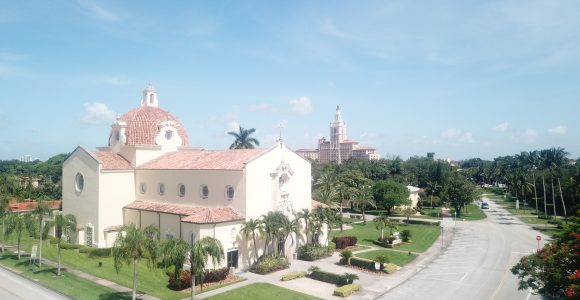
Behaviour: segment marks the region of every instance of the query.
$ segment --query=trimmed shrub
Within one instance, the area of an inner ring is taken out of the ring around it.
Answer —
[[[334,251],[334,245],[332,244],[326,247],[315,245],[306,245],[300,246],[297,250],[297,255],[298,259],[308,261],[312,261],[317,260],[321,258],[328,257],[332,255]]]
[[[217,282],[225,280],[229,273],[229,269],[226,267],[218,269],[212,270],[205,270],[204,275],[204,284],[208,283]],[[181,270],[180,275],[180,285],[179,289],[181,290],[186,289],[191,287],[191,275],[190,270]],[[169,279],[169,288],[175,289],[175,283],[174,272],[167,272]],[[200,282],[198,278],[196,278],[196,285]]]
[[[94,248],[87,246],[81,246],[79,249],[79,253],[89,253],[95,249],[96,248]]]
[[[347,283],[343,275],[335,274],[336,273],[327,272],[319,270],[314,270],[310,273],[309,277],[312,279],[321,281],[334,284],[340,286],[341,286]]]
[[[332,240],[333,244],[334,242],[336,246],[336,249],[343,249],[347,247],[356,245],[358,240],[357,237],[351,236],[346,236],[344,237],[334,237]]]
[[[347,297],[361,290],[361,288],[362,288],[360,284],[348,284],[343,286],[342,286],[335,289],[333,293],[334,296],[345,297]]]
[[[49,243],[52,244],[53,244],[53,245],[58,243],[58,239],[56,237],[50,236],[49,237]]]
[[[411,233],[410,230],[406,229],[404,230],[400,233],[401,238],[403,242],[407,242],[409,241],[411,237]]]
[[[350,265],[358,267],[372,271],[377,271],[375,267],[375,262],[371,260],[369,260],[362,258],[356,257],[352,257],[350,260]]]
[[[80,249],[82,246],[83,245],[68,243],[69,242],[62,241],[61,244],[61,249],[72,250]]]
[[[288,268],[290,264],[287,258],[282,256],[267,256],[269,257],[264,257],[254,264],[250,270],[250,271],[255,273],[264,275],[272,272]]]
[[[343,250],[340,255],[341,258],[340,263],[345,264],[350,264],[350,258],[354,257],[352,251],[348,250]]]
[[[406,224],[412,224],[429,225],[438,226],[440,225],[440,221],[433,222],[433,221],[418,219],[409,219],[409,222]]]
[[[91,258],[99,258],[110,257],[112,254],[112,248],[95,248],[89,253],[88,257]]]
[[[299,278],[305,277],[307,273],[304,271],[294,271],[296,272],[291,272],[286,274],[282,276],[281,281],[287,281]]]
[[[397,271],[398,266],[395,264],[391,263],[387,263],[384,268],[383,271],[389,274],[391,274]]]

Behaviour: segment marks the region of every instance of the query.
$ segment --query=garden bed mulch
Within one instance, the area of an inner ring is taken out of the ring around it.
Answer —
[[[201,291],[201,288],[199,284],[195,286],[195,289],[196,293],[201,292],[201,293],[227,286],[232,284],[246,280],[246,278],[235,275],[229,274],[224,280],[216,282],[208,283],[204,283],[203,286],[203,291]],[[188,289],[184,289],[180,292],[186,292],[190,293],[191,292],[191,288],[186,288]]]

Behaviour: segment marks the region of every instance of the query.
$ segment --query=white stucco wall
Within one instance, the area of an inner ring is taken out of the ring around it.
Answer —
[[[98,162],[83,149],[79,147],[66,160],[63,165],[63,175],[62,179],[63,197],[63,214],[71,214],[76,217],[78,226],[83,227],[90,223],[97,229],[99,225],[99,202],[100,166]],[[84,178],[84,187],[81,193],[75,190],[75,178],[77,173],[81,173]],[[84,244],[84,232],[79,232],[75,240],[77,243]],[[95,234],[95,239],[99,236]]]
[[[134,177],[134,171],[113,171],[101,170],[100,174],[99,189],[99,207],[98,222],[99,226],[95,228],[95,236],[98,236],[97,241],[98,247],[105,247],[107,243],[105,237],[104,229],[111,226],[123,225],[123,207],[135,200]]]

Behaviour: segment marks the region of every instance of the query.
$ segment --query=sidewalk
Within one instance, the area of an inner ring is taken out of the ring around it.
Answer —
[[[132,289],[118,284],[105,279],[100,278],[84,272],[65,266],[61,264],[61,270],[93,282],[106,287],[110,288],[119,292],[125,292],[129,295],[131,295]],[[137,291],[137,298],[144,300],[158,300],[160,299]],[[47,259],[43,258],[42,263],[48,266],[52,267],[57,268],[57,263]],[[6,246],[5,249],[9,250],[15,253],[16,251],[15,246]],[[30,256],[30,254],[23,251],[20,251],[21,255]],[[13,270],[9,268],[4,268],[17,274],[19,274]]]

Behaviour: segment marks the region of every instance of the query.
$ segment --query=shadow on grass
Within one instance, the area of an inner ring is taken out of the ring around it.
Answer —
[[[124,292],[112,292],[110,293],[100,294],[98,299],[101,300],[107,300],[126,299],[132,299],[130,293]]]
[[[57,273],[57,268],[52,267],[50,268],[45,268],[41,270],[37,270],[33,271],[33,274],[52,273],[54,275],[58,274]],[[33,267],[37,268],[38,266],[36,265]]]

